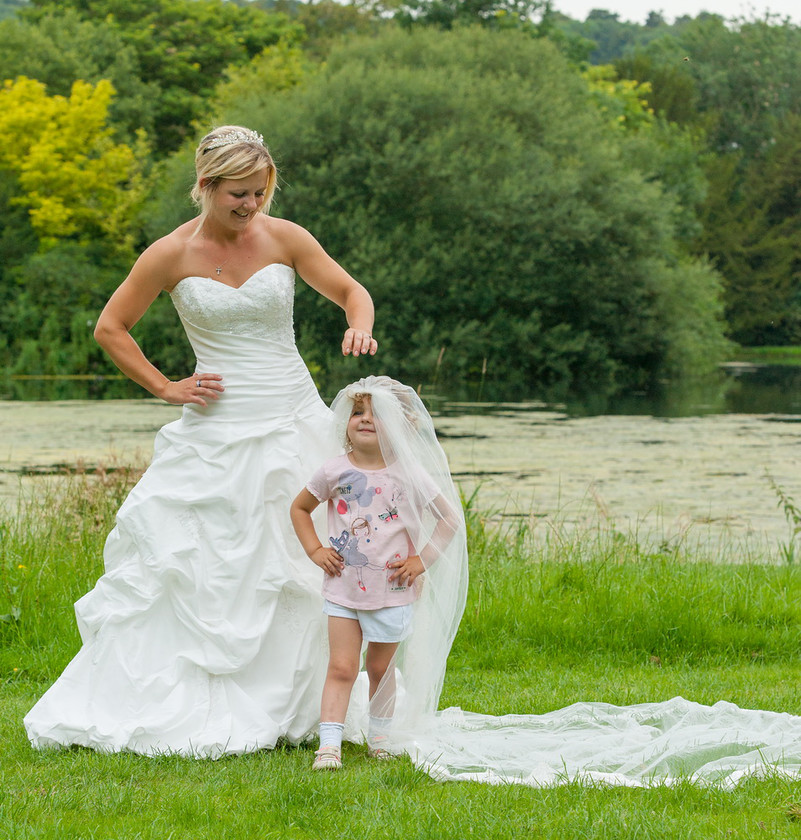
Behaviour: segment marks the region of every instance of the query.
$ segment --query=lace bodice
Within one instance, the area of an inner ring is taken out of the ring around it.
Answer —
[[[182,321],[212,332],[292,342],[294,338],[293,324],[294,270],[283,263],[272,263],[255,272],[240,288],[233,288],[209,277],[191,276],[180,281],[171,292],[171,297]]]

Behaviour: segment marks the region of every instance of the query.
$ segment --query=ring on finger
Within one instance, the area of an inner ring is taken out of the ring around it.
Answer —
[[[197,379],[196,382],[196,384],[198,388],[202,388],[202,381],[201,379]]]

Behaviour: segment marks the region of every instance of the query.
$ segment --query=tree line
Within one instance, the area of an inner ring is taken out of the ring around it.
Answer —
[[[144,246],[194,214],[188,199],[194,145],[211,124],[242,123],[263,132],[278,162],[282,182],[273,211],[305,225],[374,296],[384,367],[409,381],[474,381],[485,377],[518,393],[554,388],[645,388],[661,378],[709,370],[739,344],[794,343],[801,339],[800,203],[801,40],[798,26],[770,18],[729,22],[709,14],[668,23],[653,13],[644,27],[595,11],[582,23],[559,14],[547,0],[360,0],[349,5],[278,0],[0,0],[0,132],[12,141],[0,145],[0,368],[6,375],[107,374],[113,369],[90,337],[99,310]],[[335,309],[299,283],[296,305],[298,346],[322,382],[342,373],[336,351],[342,320]],[[135,330],[146,353],[170,375],[183,375],[193,360],[169,302],[163,295]]]

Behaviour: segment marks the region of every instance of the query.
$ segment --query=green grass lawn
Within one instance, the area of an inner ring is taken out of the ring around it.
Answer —
[[[103,540],[132,476],[78,477],[64,495],[50,494],[22,515],[8,515],[0,524],[0,736],[0,838],[79,840],[206,840],[250,838],[654,838],[801,838],[801,780],[750,779],[731,791],[688,785],[639,789],[573,783],[544,789],[436,782],[402,758],[384,764],[368,760],[362,747],[345,746],[345,768],[339,774],[311,774],[312,745],[213,761],[98,754],[84,749],[39,753],[28,747],[21,717],[78,648],[71,603],[90,587],[100,572]],[[795,566],[729,565],[693,562],[678,546],[661,553],[645,553],[634,540],[600,528],[538,544],[524,528],[507,540],[486,528],[480,515],[468,509],[472,580],[468,606],[451,658],[441,703],[489,713],[544,712],[586,699],[623,704],[669,699],[677,694],[706,704],[726,699],[741,706],[801,714],[798,654],[801,641],[801,568]]]

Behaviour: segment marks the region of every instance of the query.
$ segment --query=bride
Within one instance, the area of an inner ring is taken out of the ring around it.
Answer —
[[[295,274],[344,310],[348,325],[342,344],[343,355],[375,354],[378,345],[371,335],[374,315],[371,297],[301,226],[267,215],[276,182],[276,167],[259,134],[237,126],[221,126],[202,139],[196,153],[197,180],[192,193],[201,214],[147,248],[109,301],[97,322],[95,337],[125,374],[162,400],[184,406],[182,418],[158,432],[152,464],[122,506],[104,550],[105,572],[93,590],[75,604],[83,646],[61,676],[24,719],[33,746],[78,744],[103,750],[212,756],[274,746],[279,737],[299,741],[313,729],[325,665],[318,570],[307,560],[290,527],[289,504],[319,462],[335,453],[331,417],[295,347],[292,320]],[[197,356],[195,373],[175,382],[147,361],[129,332],[163,290],[170,294]]]
[[[35,748],[82,745],[99,750],[212,757],[273,747],[280,737],[298,743],[314,734],[326,665],[320,570],[307,559],[290,526],[289,504],[320,464],[341,451],[332,419],[296,349],[291,325],[295,274],[344,310],[348,325],[342,344],[343,355],[375,354],[372,301],[366,290],[343,270],[302,227],[267,215],[277,170],[259,134],[237,126],[223,126],[204,137],[197,150],[194,195],[201,214],[147,248],[97,321],[96,338],[123,372],[160,399],[184,406],[182,417],[157,433],[152,463],[120,509],[104,551],[105,575],[74,607],[84,646],[24,720]],[[464,601],[446,574],[439,587],[428,584],[429,611],[417,616],[421,637],[437,651],[435,661],[410,647],[399,667],[408,692],[406,726],[394,745],[437,778],[540,785],[581,778],[630,785],[685,779],[732,784],[747,774],[774,769],[801,773],[801,717],[740,709],[726,702],[708,708],[682,699],[625,707],[583,702],[543,715],[493,717],[454,709],[436,711],[445,661]],[[194,374],[177,381],[170,380],[145,359],[129,332],[162,290],[170,294],[198,359]],[[358,722],[349,735],[359,740]]]

